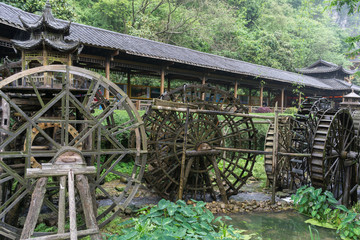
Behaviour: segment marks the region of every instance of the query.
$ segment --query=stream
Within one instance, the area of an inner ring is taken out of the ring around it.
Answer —
[[[310,240],[309,224],[303,222],[308,219],[307,217],[292,211],[285,211],[287,212],[273,213],[259,213],[243,214],[229,215],[233,219],[227,221],[228,224],[240,229],[247,230],[244,234],[255,233],[264,240]],[[337,235],[335,230],[328,229],[319,227],[311,226],[314,239],[328,240],[337,239],[341,239]]]

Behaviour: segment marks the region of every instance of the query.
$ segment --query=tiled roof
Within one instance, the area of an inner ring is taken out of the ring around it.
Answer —
[[[162,43],[146,39],[110,31],[76,23],[72,23],[70,29],[70,34],[66,39],[78,41],[86,45],[109,48],[123,51],[129,54],[149,58],[174,62],[232,73],[239,74],[287,83],[292,84],[303,84],[306,86],[322,89],[333,90],[332,86],[326,83],[321,82],[317,78],[263,66],[229,58],[201,52],[186,48]],[[1,3],[0,4],[0,23],[6,24],[15,27],[19,29],[23,29],[22,25],[18,16],[22,16],[23,19],[28,19],[28,21],[35,21],[39,19],[37,15],[25,12],[17,8]]]
[[[323,83],[324,84],[331,86],[333,90],[348,90],[353,89],[356,91],[360,91],[360,87],[356,85],[349,83],[343,80],[334,78],[329,78],[331,79],[316,79],[319,81]]]
[[[354,71],[346,69],[339,65],[320,59],[311,65],[305,68],[297,69],[296,70],[298,73],[303,74],[321,73],[325,73],[332,72],[340,70],[347,74],[351,75],[355,73],[357,71]]]

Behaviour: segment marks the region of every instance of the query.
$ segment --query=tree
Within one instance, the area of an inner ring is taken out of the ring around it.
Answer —
[[[46,1],[47,0],[3,0],[1,1],[5,3],[21,9],[28,12],[32,13],[41,14],[44,8]],[[50,0],[50,4],[52,5],[52,11],[55,16],[55,17],[67,20],[72,20],[74,16],[74,14],[73,10],[66,0]]]

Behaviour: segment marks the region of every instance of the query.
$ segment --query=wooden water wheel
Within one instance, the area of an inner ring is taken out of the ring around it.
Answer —
[[[144,119],[148,136],[149,166],[145,177],[148,183],[153,187],[164,197],[169,199],[182,198],[188,198],[209,200],[208,196],[215,200],[219,194],[225,202],[230,195],[236,194],[240,188],[252,174],[252,169],[255,162],[255,154],[246,150],[256,149],[255,129],[251,118],[246,115],[248,111],[238,100],[228,93],[217,88],[201,85],[188,85],[174,90],[164,95],[161,101],[155,101],[153,106],[147,112]]]
[[[2,100],[0,152],[0,234],[11,239],[27,238],[45,234],[35,231],[38,215],[46,212],[46,217],[58,219],[58,224],[54,232],[65,238],[69,238],[68,228],[64,227],[70,217],[70,234],[74,234],[73,223],[78,227],[77,235],[96,234],[96,230],[110,221],[129,204],[138,189],[145,167],[147,145],[145,131],[142,120],[128,96],[114,84],[97,73],[75,67],[60,65],[52,65],[27,70],[12,76],[0,82],[0,96]],[[109,174],[120,177],[127,177],[127,182],[123,191],[116,196],[104,185],[105,179]],[[134,161],[134,168],[130,176],[118,171],[115,166],[122,161]],[[122,139],[131,134],[136,137],[134,148],[129,148]],[[119,110],[129,118],[125,123],[119,124],[115,116]],[[97,210],[97,197],[105,197],[109,203]],[[74,217],[84,215],[87,223],[76,223]],[[104,91],[109,91],[112,98],[108,101],[104,96]],[[69,193],[64,192],[66,180],[69,182]],[[79,196],[73,191],[76,184]],[[65,201],[65,196],[69,195],[69,201]],[[65,203],[69,202],[70,211]],[[76,210],[70,207],[77,206]]]
[[[353,121],[351,115],[348,110],[342,109],[337,111],[330,109],[321,116],[314,139],[311,164],[311,179],[314,187],[322,188],[325,190],[331,191],[336,199],[341,203],[348,206],[357,201],[357,166],[359,163],[358,153],[356,144],[357,138],[355,134]]]
[[[292,133],[294,126],[294,119],[291,117],[282,117],[279,119],[278,132],[278,152],[283,152],[285,153],[290,152],[293,134]],[[277,159],[277,176],[276,183],[278,187],[285,188],[289,188],[291,182],[290,167],[289,156],[281,155]],[[274,123],[270,123],[265,139],[265,145],[264,150],[268,152],[272,152],[274,145]],[[264,156],[265,171],[270,184],[272,184],[274,175],[273,170],[273,160],[272,155],[268,154]]]

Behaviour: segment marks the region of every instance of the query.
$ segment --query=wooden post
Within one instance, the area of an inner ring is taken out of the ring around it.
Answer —
[[[272,190],[272,194],[271,203],[274,204],[275,204],[276,187],[277,171],[278,150],[278,116],[279,112],[277,108],[278,108],[278,104],[276,101],[275,105],[275,109],[274,128],[274,135],[273,146],[272,161],[273,159],[272,165],[273,179]]]
[[[129,71],[127,75],[127,94],[131,99],[131,75],[129,74],[131,74],[130,71]]]
[[[263,107],[263,86],[261,83],[260,90],[260,107]]]
[[[170,92],[171,88],[171,81],[169,77],[167,79],[167,91]]]
[[[202,85],[205,85],[206,83],[206,78],[205,73],[202,78]],[[205,93],[202,93],[201,98],[201,100],[205,100]]]
[[[161,70],[161,77],[160,90],[160,94],[163,94],[164,93],[164,89],[165,75],[165,71],[163,67]]]
[[[70,169],[68,175],[68,187],[69,203],[69,207],[70,227],[70,239],[73,240],[77,240],[77,232],[76,213],[76,208],[74,182],[74,173],[72,169]],[[90,209],[84,209],[84,212],[88,210]]]
[[[20,239],[29,239],[32,235],[36,226],[38,218],[41,208],[46,190],[46,186],[48,181],[48,177],[43,177],[38,180],[35,187],[31,200],[28,214],[26,218]]]
[[[238,87],[238,82],[236,79],[234,89],[234,98],[238,98],[237,97],[238,93],[237,95]]]
[[[185,166],[186,154],[187,136],[188,129],[189,115],[190,115],[189,110],[190,110],[188,106],[187,108],[186,113],[186,119],[185,123],[184,134],[182,150],[181,169],[180,175],[180,179],[178,195],[178,200],[180,200],[183,198],[183,194],[184,184],[187,180],[185,180]]]
[[[106,79],[110,80],[110,58],[106,58],[106,62],[105,71]],[[104,95],[105,99],[107,99],[108,101],[109,97],[109,93],[108,89],[105,89],[104,91]]]
[[[58,218],[58,233],[65,233],[65,218],[66,210],[65,212],[66,194],[66,176],[62,176],[61,178],[60,176],[60,184],[59,199]]]
[[[284,109],[284,103],[285,95],[285,91],[284,87],[281,91],[281,113],[283,113]]]
[[[140,100],[138,100],[135,102],[135,106],[137,110],[140,110]]]
[[[92,197],[91,198],[90,188],[87,177],[83,175],[77,175],[76,178],[76,183],[77,187],[80,197],[83,209],[84,209],[85,220],[86,226],[89,229],[94,229],[99,230],[98,227],[93,206]],[[91,235],[91,239],[94,240],[101,240],[101,236],[98,234],[94,235]]]
[[[300,91],[299,96],[299,109],[301,106],[301,101],[302,103],[301,98],[302,93]]]

